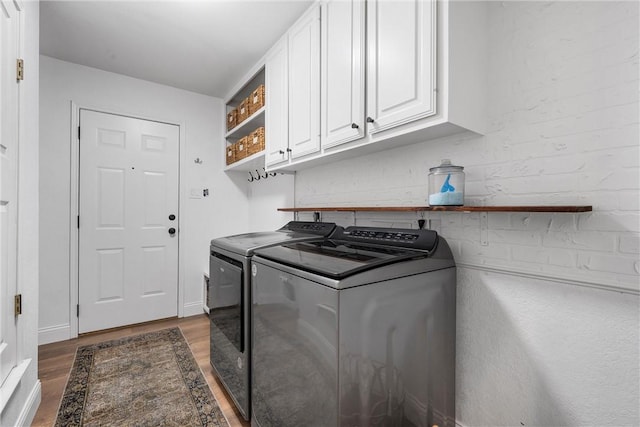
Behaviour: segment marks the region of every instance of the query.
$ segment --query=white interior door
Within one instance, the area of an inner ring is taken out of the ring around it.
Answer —
[[[16,366],[17,354],[16,340],[17,320],[14,314],[14,296],[17,290],[17,213],[19,122],[19,103],[18,84],[16,73],[16,62],[19,51],[19,12],[14,2],[2,0],[0,4],[0,106],[1,110],[0,121],[0,385],[2,385],[12,369]],[[6,403],[5,396],[1,396],[2,406]],[[0,395],[4,391],[0,387]]]
[[[80,109],[79,252],[79,333],[143,322],[177,315],[178,263],[178,200],[179,126]]]

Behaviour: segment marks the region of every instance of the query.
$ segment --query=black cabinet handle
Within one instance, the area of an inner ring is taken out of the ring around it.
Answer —
[[[174,214],[170,214],[168,218],[170,218],[168,219],[172,221],[176,218]]]
[[[352,123],[351,126],[351,128],[356,129],[360,128],[359,127],[356,123]]]
[[[291,148],[287,148],[286,151],[288,152],[292,152],[292,149]]]
[[[279,154],[284,154],[286,153],[282,150],[279,150]]]
[[[370,117],[367,117],[366,119],[367,123],[374,123],[374,119]]]
[[[168,231],[169,234],[173,236],[176,232],[176,229],[174,228],[169,228]]]

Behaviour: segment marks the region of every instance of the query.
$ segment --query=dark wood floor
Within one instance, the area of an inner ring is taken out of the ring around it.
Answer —
[[[209,362],[209,324],[208,317],[204,314],[180,319],[170,319],[97,333],[84,335],[76,339],[39,346],[39,377],[42,383],[42,400],[35,417],[33,426],[52,426],[55,422],[57,411],[72,365],[77,347],[81,346],[176,326],[180,327],[220,407],[227,418],[231,427],[248,427],[249,423],[245,422],[235,408],[231,400],[214,374]]]

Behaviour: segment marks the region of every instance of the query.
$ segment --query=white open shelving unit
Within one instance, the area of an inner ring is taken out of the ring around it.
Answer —
[[[248,135],[260,127],[265,127],[265,120],[266,108],[263,106],[248,118],[230,130],[225,133],[224,138],[225,142],[224,147],[226,159],[226,150],[229,145]],[[263,66],[251,77],[226,101],[225,118],[227,113],[235,108],[256,89],[265,82],[265,71]],[[250,171],[257,170],[261,171],[264,166],[264,150],[225,166],[224,171]]]

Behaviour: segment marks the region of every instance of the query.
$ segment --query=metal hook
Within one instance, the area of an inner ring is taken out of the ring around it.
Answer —
[[[263,174],[262,178],[267,179],[269,175],[266,171],[265,167],[263,167],[264,175]]]
[[[261,178],[261,176],[258,170],[256,168],[256,173],[257,175],[256,180],[260,180]]]
[[[269,175],[273,177],[274,177],[278,174],[275,172],[270,172]]]
[[[255,180],[253,174],[252,176],[252,172],[249,171],[248,173],[249,173],[250,178],[247,179],[248,182],[253,182]]]

